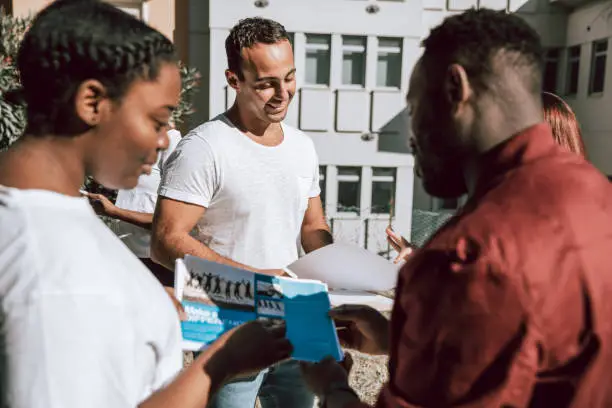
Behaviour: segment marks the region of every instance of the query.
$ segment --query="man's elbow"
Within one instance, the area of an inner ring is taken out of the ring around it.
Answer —
[[[326,221],[324,219],[322,220],[317,220],[313,222],[308,222],[303,223],[301,230],[302,230],[302,233],[308,233],[321,231],[324,232],[330,232],[330,228]]]
[[[167,249],[168,245],[167,241],[168,241],[170,235],[168,232],[161,229],[157,226],[154,223],[151,234],[150,252],[150,256],[153,261],[159,264],[163,265],[167,267],[173,265],[168,265],[169,261],[173,263],[169,256]]]

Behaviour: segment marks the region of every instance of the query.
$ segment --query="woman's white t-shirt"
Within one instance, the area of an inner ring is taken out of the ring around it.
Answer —
[[[12,408],[109,408],[134,407],[174,377],[181,369],[180,327],[176,311],[169,297],[157,280],[143,265],[97,217],[85,198],[77,198],[39,190],[20,190],[0,186],[0,259],[1,333],[3,402]]]

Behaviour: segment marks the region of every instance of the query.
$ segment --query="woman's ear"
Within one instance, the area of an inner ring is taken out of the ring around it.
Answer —
[[[101,119],[101,113],[103,105],[108,102],[108,98],[105,86],[100,81],[94,80],[86,80],[78,86],[75,96],[75,108],[76,116],[84,123],[91,127],[98,125]]]

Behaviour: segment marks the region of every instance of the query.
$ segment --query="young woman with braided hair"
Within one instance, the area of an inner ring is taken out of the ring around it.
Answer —
[[[94,0],[57,0],[37,15],[20,48],[18,62],[23,88],[21,94],[27,106],[28,126],[22,138],[0,157],[0,285],[2,352],[2,405],[14,408],[63,407],[93,407],[108,408],[203,407],[211,393],[233,377],[254,372],[289,357],[291,347],[284,335],[284,328],[251,323],[229,332],[198,357],[190,367],[181,372],[182,362],[179,321],[171,301],[157,280],[96,216],[86,198],[80,197],[79,188],[88,174],[110,188],[133,188],[141,174],[150,172],[159,151],[168,146],[167,125],[171,112],[179,101],[180,78],[172,43],[152,28],[107,3]],[[9,99],[16,100],[16,91]]]

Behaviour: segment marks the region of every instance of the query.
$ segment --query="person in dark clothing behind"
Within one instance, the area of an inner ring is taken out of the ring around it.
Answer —
[[[580,156],[555,144],[549,125],[543,120],[541,91],[542,49],[537,33],[519,16],[480,8],[449,17],[424,40],[424,53],[413,71],[408,96],[417,163],[426,191],[436,197],[449,198],[468,193],[468,203],[421,248],[417,249],[400,272],[390,327],[383,316],[367,307],[343,306],[331,313],[345,328],[339,332],[347,344],[371,353],[390,353],[390,380],[380,396],[377,407],[540,407],[603,408],[612,406],[612,388],[609,384],[612,373],[612,276],[610,272],[612,240],[612,187],[606,177]],[[363,407],[347,384],[345,369],[329,359],[317,365],[304,367],[305,378],[327,407]]]

